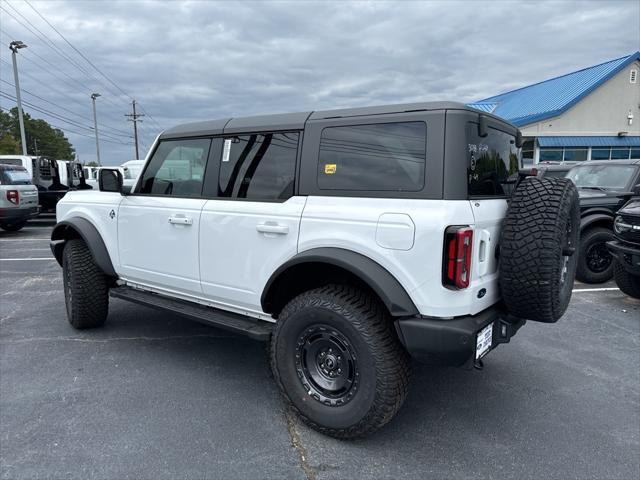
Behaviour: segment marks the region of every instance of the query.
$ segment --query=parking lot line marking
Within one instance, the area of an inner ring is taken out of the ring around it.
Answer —
[[[50,240],[50,237],[38,237],[40,238],[35,238],[15,239],[1,239],[0,237],[0,244],[4,242],[16,242],[33,241]]]
[[[30,258],[14,258],[0,259],[0,261],[22,261],[41,260],[55,260],[55,258],[53,257],[32,257]]]
[[[620,289],[616,287],[604,287],[602,288],[594,288],[580,289],[576,289],[572,290],[573,293],[580,292],[588,292],[609,291],[617,291]]]

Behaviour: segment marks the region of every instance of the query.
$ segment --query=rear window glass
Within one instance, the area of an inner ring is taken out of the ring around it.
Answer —
[[[21,159],[0,159],[0,164],[9,165],[22,165],[22,163]]]
[[[515,144],[515,136],[490,127],[486,128],[488,133],[485,137],[478,136],[478,124],[470,122],[467,126],[467,166],[468,194],[472,196],[501,196],[510,195],[518,178],[518,172],[521,167],[520,153]]]
[[[377,191],[420,191],[424,187],[426,150],[426,124],[422,122],[399,122],[393,123],[330,127],[323,129],[321,136],[318,166],[318,188],[328,190]]]
[[[23,169],[19,170],[15,169],[16,170],[5,170],[1,172],[0,179],[2,184],[7,185],[14,185],[31,184],[31,177],[27,171]]]

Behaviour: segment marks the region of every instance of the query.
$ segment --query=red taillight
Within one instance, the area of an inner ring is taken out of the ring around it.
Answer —
[[[445,232],[443,275],[443,285],[463,289],[468,287],[470,282],[471,266],[471,258],[473,242],[473,230],[467,226],[456,226],[452,227],[448,227]]]
[[[6,197],[8,201],[16,205],[18,205],[20,201],[19,192],[16,190],[8,190],[6,193]]]

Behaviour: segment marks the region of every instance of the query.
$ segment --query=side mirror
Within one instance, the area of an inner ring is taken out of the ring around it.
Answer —
[[[123,179],[120,171],[116,169],[110,169],[107,168],[99,170],[99,174],[98,182],[99,184],[99,190],[107,192],[117,192],[122,194]]]

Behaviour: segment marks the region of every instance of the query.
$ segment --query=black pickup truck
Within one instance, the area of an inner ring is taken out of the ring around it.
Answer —
[[[613,257],[606,244],[614,239],[613,226],[616,213],[632,196],[640,194],[640,159],[632,160],[589,161],[575,166],[565,175],[578,186],[580,197],[581,223],[580,227],[581,233],[580,250],[576,278],[584,283],[601,283],[613,278]]]

